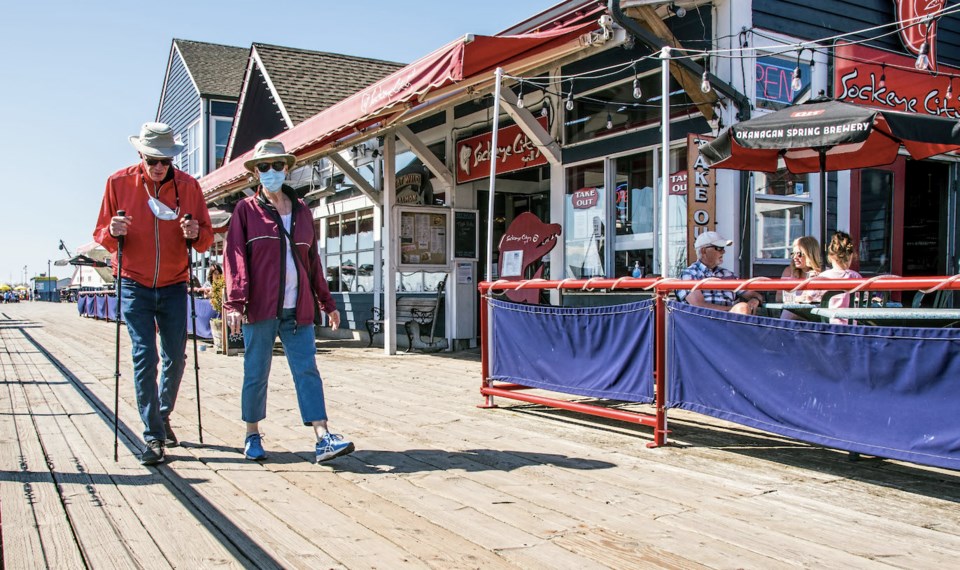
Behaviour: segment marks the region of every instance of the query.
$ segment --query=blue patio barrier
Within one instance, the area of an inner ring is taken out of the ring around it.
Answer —
[[[805,441],[844,450],[960,470],[960,426],[956,412],[960,394],[960,329],[933,329],[855,326],[800,322],[735,315],[673,302],[668,304],[667,407],[677,407]]]
[[[78,315],[115,322],[117,315],[117,297],[113,294],[88,294],[78,296],[77,301]],[[218,316],[208,299],[196,298],[197,337],[209,339],[213,337],[209,320]],[[188,299],[187,312],[187,334],[193,334],[193,325],[191,315],[191,310]]]
[[[648,301],[600,307],[576,307],[570,308],[520,304],[491,299],[493,324],[492,364],[491,379],[510,382],[567,394],[648,403],[653,402],[653,301]]]

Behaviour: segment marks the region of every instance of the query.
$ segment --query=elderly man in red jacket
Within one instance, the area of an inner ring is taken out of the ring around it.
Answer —
[[[179,444],[170,426],[170,415],[173,411],[185,365],[188,269],[188,242],[198,253],[208,249],[214,238],[207,207],[197,180],[172,166],[172,159],[182,152],[184,145],[177,142],[170,127],[162,123],[145,123],[138,136],[130,136],[130,142],[139,153],[140,162],[115,173],[108,178],[93,239],[113,254],[113,268],[117,267],[118,237],[123,236],[123,274],[115,276],[122,284],[118,307],[130,333],[137,403],[144,426],[145,447],[141,455],[141,464],[154,465],[165,461],[165,448]],[[158,383],[158,366],[162,356],[162,372]],[[160,352],[157,348],[157,331],[160,338]]]

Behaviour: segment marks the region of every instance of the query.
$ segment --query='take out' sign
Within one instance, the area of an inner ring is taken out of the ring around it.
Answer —
[[[716,226],[716,190],[714,173],[700,153],[699,148],[716,138],[708,135],[688,134],[688,157],[687,228],[687,262],[691,263],[697,259],[697,253],[693,247],[697,237],[704,232],[714,230]]]

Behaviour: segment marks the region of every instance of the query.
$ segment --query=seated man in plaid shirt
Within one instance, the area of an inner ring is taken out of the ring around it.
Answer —
[[[702,280],[707,278],[738,279],[733,272],[721,266],[726,248],[734,243],[714,231],[708,231],[699,235],[694,243],[699,259],[683,271],[679,277],[684,280]],[[698,289],[696,291],[676,290],[678,300],[701,307],[744,314],[754,314],[762,302],[761,293],[754,291],[744,291],[737,298],[733,291]]]

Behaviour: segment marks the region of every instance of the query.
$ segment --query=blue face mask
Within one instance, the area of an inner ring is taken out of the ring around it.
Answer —
[[[275,193],[279,191],[285,179],[285,174],[272,169],[268,171],[260,174],[260,182],[264,189],[272,193]]]

